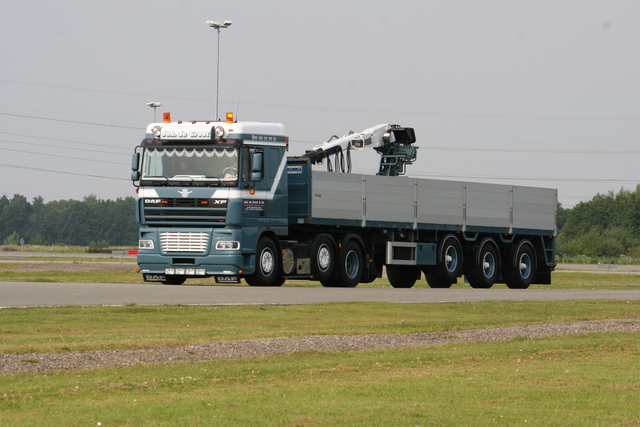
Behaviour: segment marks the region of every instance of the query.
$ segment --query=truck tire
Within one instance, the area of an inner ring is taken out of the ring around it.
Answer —
[[[461,275],[463,263],[462,247],[457,237],[452,234],[446,234],[438,244],[437,261],[436,265],[425,269],[425,277],[430,287],[435,288],[449,288],[453,284],[457,282],[457,278]]]
[[[326,287],[344,287],[351,288],[357,286],[361,279],[364,269],[364,260],[360,246],[355,240],[350,240],[341,247],[339,261],[332,276],[326,280],[320,282]]]
[[[387,277],[393,288],[410,288],[414,286],[415,282],[419,279],[421,272],[420,268],[416,266],[398,265],[387,265],[386,268]]]
[[[283,282],[280,272],[281,263],[278,251],[275,243],[270,237],[264,236],[259,239],[256,252],[256,265],[255,272],[244,278],[250,286],[280,286]]]
[[[533,280],[535,272],[535,253],[531,244],[528,240],[522,240],[519,244],[514,252],[514,255],[508,268],[506,266],[503,272],[503,276],[507,285],[511,289],[526,289],[529,287]]]
[[[175,275],[167,275],[169,276],[165,276],[165,280],[161,282],[166,285],[181,285],[186,281],[186,277],[185,276]]]
[[[337,253],[335,242],[332,236],[328,234],[319,234],[313,241],[311,248],[311,273],[316,280],[323,281],[329,279],[333,272]]]
[[[483,289],[491,288],[499,275],[500,269],[500,261],[497,248],[492,239],[486,239],[480,246],[477,253],[477,260],[476,265],[469,266],[466,271],[467,278],[471,287]]]

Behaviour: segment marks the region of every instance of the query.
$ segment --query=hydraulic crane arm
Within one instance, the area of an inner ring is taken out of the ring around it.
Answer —
[[[417,148],[412,145],[416,140],[414,129],[391,124],[381,124],[367,129],[359,133],[351,133],[339,138],[335,136],[310,150],[300,157],[309,159],[313,164],[320,163],[327,157],[327,167],[331,171],[332,165],[329,157],[335,154],[336,172],[351,172],[350,153],[351,148],[360,149],[370,147],[376,150],[381,156],[380,164],[378,175],[397,176],[406,173],[406,164],[411,164],[416,160]],[[347,164],[345,168],[345,154],[346,152]]]

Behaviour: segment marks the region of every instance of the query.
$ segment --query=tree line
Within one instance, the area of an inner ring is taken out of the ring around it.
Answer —
[[[571,209],[565,209],[560,206],[558,212],[558,224],[559,234],[556,243],[556,251],[560,259],[576,257],[587,257],[594,261],[610,259],[614,262],[618,262],[621,258],[640,259],[640,184],[633,190],[622,189],[616,193],[611,191],[606,194],[597,194],[591,201],[581,202]]]
[[[137,246],[138,228],[135,218],[136,199],[132,197],[114,200],[102,200],[93,195],[85,197],[82,201],[72,200],[62,200],[45,203],[40,195],[29,202],[24,196],[16,194],[11,198],[0,196],[0,243],[17,245],[21,238],[26,244],[43,245],[61,244],[79,246],[87,246],[94,242],[105,242],[113,246]],[[558,205],[558,236],[556,247],[559,258],[586,257],[593,259],[629,257],[640,259],[640,184],[634,190],[621,189],[618,193],[597,194],[591,201],[578,203],[574,208],[566,209]]]
[[[18,245],[22,238],[25,244],[40,245],[51,245],[60,244],[78,246],[87,246],[95,242],[104,242],[112,246],[137,246],[138,236],[138,226],[135,215],[136,201],[135,197],[119,198],[115,200],[102,200],[93,195],[85,197],[82,201],[74,200],[62,200],[45,203],[42,197],[35,197],[30,203],[24,196],[17,194],[10,198],[3,195],[0,199],[0,242],[6,245]]]

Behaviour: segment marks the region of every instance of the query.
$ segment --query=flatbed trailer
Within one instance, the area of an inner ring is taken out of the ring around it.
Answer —
[[[288,162],[289,223],[295,234],[316,234],[318,229],[331,235],[335,243],[348,236],[359,240],[368,257],[367,278],[378,277],[384,264],[399,288],[412,286],[422,269],[433,287],[449,287],[462,272],[473,275],[479,264],[483,267],[480,280],[473,283],[477,287],[488,287],[496,282],[508,280],[512,287],[525,287],[531,283],[550,284],[550,272],[554,266],[554,238],[556,234],[557,191],[553,189],[416,178],[353,174],[340,174],[312,170],[304,159],[290,158]],[[491,269],[499,273],[491,279],[484,273]],[[444,253],[443,242],[449,244],[449,255]],[[512,270],[519,268],[529,270],[514,275]]]

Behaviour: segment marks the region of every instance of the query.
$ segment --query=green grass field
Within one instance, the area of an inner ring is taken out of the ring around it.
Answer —
[[[0,376],[0,426],[214,425],[229,426],[389,426],[532,425],[555,426],[628,426],[640,424],[640,336],[628,332],[539,339],[521,338],[504,342],[485,342],[412,349],[346,352],[305,352],[288,355],[208,362],[191,361],[168,364],[8,375]],[[328,334],[404,333],[454,330],[640,316],[640,302],[607,300],[564,302],[493,302],[442,304],[336,303],[295,306],[258,306],[220,307],[154,306],[25,308],[0,310],[0,349],[1,353],[64,352],[81,350],[138,348],[271,337]],[[0,281],[59,281],[140,283],[137,273],[125,271],[115,278],[113,272],[50,272],[18,273],[0,264]],[[552,288],[597,289],[639,289],[639,274],[555,273]],[[381,279],[370,286],[389,286]]]
[[[139,425],[317,426],[321,425],[368,426],[458,426],[462,425],[619,426],[637,425],[640,419],[637,361],[640,355],[638,338],[630,334],[596,334],[587,336],[538,340],[516,340],[504,343],[481,343],[420,349],[342,353],[310,352],[284,356],[202,363],[182,363],[126,368],[3,376],[0,394],[0,416],[4,426]]]

